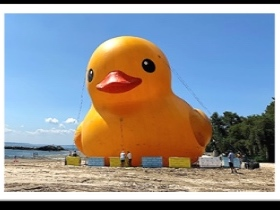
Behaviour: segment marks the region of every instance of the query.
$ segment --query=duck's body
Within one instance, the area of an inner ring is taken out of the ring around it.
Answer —
[[[87,74],[87,87],[93,103],[83,121],[76,130],[75,139],[75,143],[79,150],[88,157],[101,156],[105,158],[105,165],[109,165],[108,157],[117,157],[122,150],[128,150],[133,154],[132,166],[141,166],[142,157],[149,156],[161,156],[163,159],[163,166],[168,166],[168,161],[169,157],[190,157],[193,164],[203,153],[211,138],[212,132],[211,123],[205,114],[201,111],[193,108],[186,102],[174,94],[171,89],[171,74],[168,62],[164,54],[152,43],[141,38],[128,36],[124,36],[109,40],[98,47],[92,56],[88,65]]]

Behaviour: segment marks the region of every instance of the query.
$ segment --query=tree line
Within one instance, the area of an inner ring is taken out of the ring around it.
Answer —
[[[252,158],[257,161],[262,162],[275,162],[275,99],[273,96],[272,102],[268,105],[263,113],[259,115],[251,115],[246,117],[240,116],[236,113],[225,111],[222,116],[215,112],[213,113],[210,118],[212,124],[213,132],[212,139],[210,143],[206,146],[206,152],[210,152],[215,150],[219,153],[226,153],[230,150],[233,150],[233,152],[240,152]]]

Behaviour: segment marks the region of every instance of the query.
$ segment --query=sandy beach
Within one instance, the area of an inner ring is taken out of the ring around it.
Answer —
[[[81,166],[65,165],[63,160],[45,159],[19,159],[17,163],[8,158],[5,162],[4,187],[4,192],[275,192],[275,163],[260,163],[260,167],[252,170],[243,168],[239,169],[237,174],[232,174],[229,168],[168,168],[170,167],[156,168],[128,167],[98,167],[85,165],[83,160]]]

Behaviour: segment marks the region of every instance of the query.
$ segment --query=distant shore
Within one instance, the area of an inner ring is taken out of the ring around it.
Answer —
[[[34,150],[49,151],[61,151],[65,150],[62,146],[46,145],[47,146],[34,147],[18,146],[6,146],[3,148],[7,149],[22,150]]]

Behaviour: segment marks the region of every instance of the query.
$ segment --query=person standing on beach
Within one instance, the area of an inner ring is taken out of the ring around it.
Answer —
[[[127,151],[127,155],[126,155],[128,159],[128,166],[131,167],[132,165],[132,155],[130,151]]]
[[[121,151],[120,156],[121,167],[124,167],[125,166],[125,162],[126,156],[124,151]]]
[[[233,150],[230,150],[228,155],[228,159],[230,170],[231,168],[231,173],[235,173],[233,172],[237,173],[237,171],[235,167],[234,166],[234,160],[235,156],[233,152],[231,151]]]

